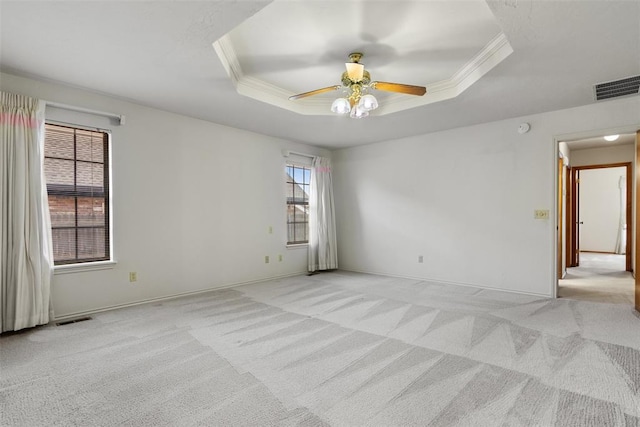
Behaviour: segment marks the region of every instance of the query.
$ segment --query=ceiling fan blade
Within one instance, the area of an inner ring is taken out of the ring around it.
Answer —
[[[383,91],[395,92],[413,95],[421,96],[426,93],[426,88],[422,86],[418,86],[402,84],[376,81],[371,83],[371,88]]]
[[[333,86],[332,86],[319,89],[299,94],[295,95],[289,97],[289,100],[295,100],[311,96],[328,92],[337,90],[341,88],[343,86],[337,85]]]

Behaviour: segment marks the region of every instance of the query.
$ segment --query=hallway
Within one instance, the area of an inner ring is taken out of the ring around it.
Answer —
[[[565,278],[559,281],[558,297],[595,302],[602,302],[634,305],[634,279],[630,272],[625,271],[625,255],[581,252],[580,257],[580,266],[568,268]]]

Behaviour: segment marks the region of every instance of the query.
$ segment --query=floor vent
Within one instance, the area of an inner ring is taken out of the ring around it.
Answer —
[[[602,100],[619,97],[638,94],[640,89],[640,75],[623,79],[597,84],[594,86],[595,92],[595,100]]]
[[[84,317],[82,317],[74,319],[67,320],[59,322],[56,323],[57,326],[61,326],[85,321],[92,320],[92,318],[88,316]]]

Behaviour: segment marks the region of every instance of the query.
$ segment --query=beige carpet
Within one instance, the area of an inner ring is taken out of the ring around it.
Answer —
[[[90,321],[61,326],[48,326],[0,338],[0,424],[4,426],[96,425],[161,426],[224,425],[279,426],[361,425],[480,426],[638,426],[640,422],[640,319],[622,306],[560,299],[555,300],[420,281],[341,272],[271,281],[192,297],[98,314]]]
[[[580,252],[580,267],[567,268],[567,273],[564,279],[559,281],[558,297],[585,301],[614,303],[618,304],[633,305],[635,296],[635,282],[632,273],[625,271],[625,255]]]

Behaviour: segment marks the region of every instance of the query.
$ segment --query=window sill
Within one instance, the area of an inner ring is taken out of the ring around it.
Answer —
[[[306,248],[308,247],[308,243],[302,243],[300,244],[290,244],[286,245],[286,248],[289,249],[299,249]]]
[[[99,261],[101,262],[82,263],[78,264],[60,265],[54,267],[54,275],[65,274],[92,271],[112,269],[116,266],[117,262],[115,261]]]

